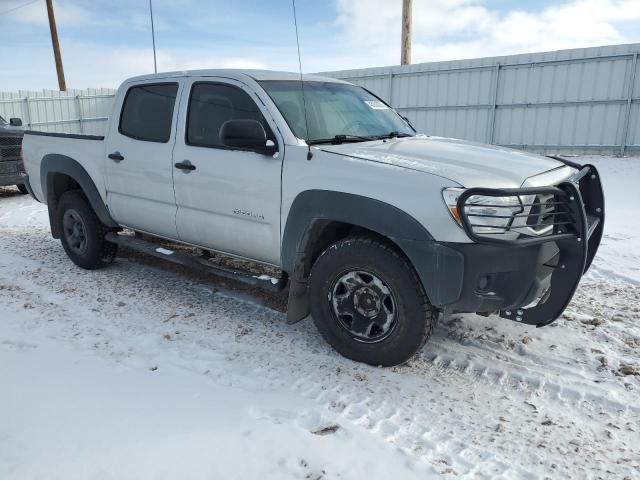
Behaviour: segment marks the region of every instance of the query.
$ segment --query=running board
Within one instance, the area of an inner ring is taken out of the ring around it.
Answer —
[[[180,253],[170,249],[164,248],[157,244],[131,235],[120,235],[114,232],[108,232],[104,238],[108,241],[139,252],[192,268],[221,277],[264,289],[279,291],[285,288],[287,281],[287,277],[285,273],[279,278],[275,278],[265,275],[258,275],[252,272],[232,269],[212,264],[207,259],[191,255]]]

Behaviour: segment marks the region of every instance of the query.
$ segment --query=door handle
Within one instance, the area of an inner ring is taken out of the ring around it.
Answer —
[[[196,166],[192,164],[187,160],[184,160],[186,161],[176,163],[174,164],[175,168],[185,171],[192,171],[196,169]]]
[[[111,159],[117,162],[124,160],[124,156],[121,155],[120,152],[116,151],[107,155],[109,159]]]

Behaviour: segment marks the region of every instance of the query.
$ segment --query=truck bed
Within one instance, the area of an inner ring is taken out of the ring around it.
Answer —
[[[64,157],[68,157],[82,166],[90,176],[104,199],[105,191],[104,178],[101,172],[103,164],[105,150],[104,143],[105,136],[61,133],[28,130],[24,132],[23,146],[23,154],[26,170],[29,177],[29,183],[36,198],[41,202],[46,203],[42,181],[47,179],[41,179],[41,165],[44,158],[49,156],[54,162]]]

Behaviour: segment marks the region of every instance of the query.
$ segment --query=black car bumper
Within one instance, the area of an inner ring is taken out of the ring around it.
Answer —
[[[462,312],[492,313],[508,309],[516,309],[532,302],[541,295],[550,286],[550,280],[559,257],[559,250],[555,244],[551,243],[517,249],[481,244],[448,244],[448,247],[460,253],[464,259],[464,272],[460,281],[462,285],[460,295],[456,301],[448,305],[449,310]]]
[[[448,312],[498,313],[501,317],[536,326],[545,326],[560,316],[570,301],[582,276],[588,269],[600,244],[604,223],[604,198],[598,171],[588,164],[567,181],[553,187],[510,189],[468,189],[459,197],[458,205],[463,227],[474,243],[438,244],[439,253],[431,255],[431,260],[422,264],[414,262],[432,303]],[[511,222],[505,227],[499,227],[492,235],[478,234],[476,217],[490,216],[490,214],[469,213],[469,207],[478,195],[485,197],[516,197],[523,207],[522,197],[548,199],[549,210],[522,209],[516,217],[537,221],[545,217],[545,234],[536,234],[528,227],[523,227]],[[427,267],[432,270],[437,267],[437,278],[425,272]],[[500,237],[514,238],[513,232],[518,232],[517,238],[506,240]],[[512,236],[500,235],[509,232]]]

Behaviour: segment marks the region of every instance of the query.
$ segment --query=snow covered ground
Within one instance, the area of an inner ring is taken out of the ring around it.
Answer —
[[[598,257],[564,316],[548,328],[536,329],[499,319],[464,315],[442,323],[419,356],[405,366],[388,369],[374,368],[344,360],[324,343],[309,320],[287,327],[284,313],[266,307],[263,297],[229,288],[225,283],[122,251],[115,265],[92,273],[73,266],[58,243],[49,236],[46,208],[10,189],[0,189],[0,479],[192,479],[267,478],[282,479],[441,478],[640,478],[640,232],[637,206],[640,159],[582,158],[599,166],[607,193],[606,233]]]

